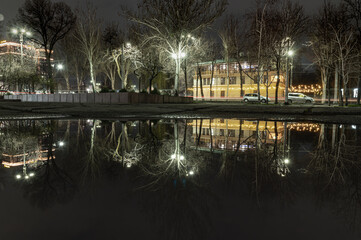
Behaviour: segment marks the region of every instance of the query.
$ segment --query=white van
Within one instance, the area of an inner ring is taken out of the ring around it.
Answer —
[[[258,102],[258,94],[256,93],[248,93],[250,94],[245,94],[243,98],[243,100],[245,103],[252,102]],[[267,100],[266,97],[265,97],[261,95],[260,98],[260,102],[265,103],[266,103]],[[269,97],[268,99],[268,103],[270,101]]]
[[[309,97],[301,93],[288,93],[288,102],[291,103],[304,103],[309,104],[314,103],[314,99],[311,97]]]

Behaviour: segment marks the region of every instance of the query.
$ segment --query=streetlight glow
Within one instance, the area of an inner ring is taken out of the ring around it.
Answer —
[[[57,67],[58,70],[63,70],[64,69],[64,65],[62,64],[58,64]]]
[[[15,34],[19,33],[18,32],[18,30],[16,29],[12,29],[12,33]]]
[[[294,51],[293,50],[289,50],[288,52],[288,56],[292,57],[294,55]]]
[[[180,157],[180,160],[184,160],[184,156],[182,154]]]
[[[171,54],[173,55],[171,55],[173,59],[177,59],[177,54],[173,53]]]
[[[60,141],[59,144],[60,147],[64,146],[66,144],[62,141]]]
[[[289,164],[290,160],[289,162],[289,159],[285,159],[284,162],[285,164]]]
[[[182,57],[183,59],[186,55],[186,53],[182,52],[180,54],[181,59]]]
[[[176,155],[174,153],[172,156],[171,154],[171,159],[175,159],[176,157]]]
[[[16,179],[21,179],[21,175],[19,173],[17,176],[16,174]]]
[[[33,173],[30,173],[29,176],[32,177],[36,174]]]

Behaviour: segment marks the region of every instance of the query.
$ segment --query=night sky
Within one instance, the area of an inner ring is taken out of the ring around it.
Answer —
[[[139,0],[91,0],[99,9],[98,14],[107,22],[112,21],[116,21],[122,19],[118,16],[118,12],[120,8],[120,5],[127,5],[130,7],[135,8]],[[4,0],[0,6],[0,12],[5,16],[5,20],[11,20],[16,16],[18,8],[23,4],[25,0]],[[228,8],[228,12],[234,14],[242,13],[255,5],[255,0],[228,0],[229,4]],[[303,4],[307,13],[309,14],[316,13],[318,8],[319,8],[325,0],[303,0],[298,2]],[[79,2],[83,3],[85,1],[63,0],[72,7],[78,6]],[[341,0],[332,0],[335,2],[339,2]]]

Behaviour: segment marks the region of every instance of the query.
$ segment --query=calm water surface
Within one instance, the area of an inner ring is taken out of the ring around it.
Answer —
[[[46,120],[6,121],[0,122],[0,155],[2,163],[0,169],[0,239],[232,239],[361,239],[361,126],[353,125],[283,122],[234,119],[110,121],[91,120]]]

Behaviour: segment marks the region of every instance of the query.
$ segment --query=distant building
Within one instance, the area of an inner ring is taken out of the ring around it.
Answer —
[[[45,50],[41,48],[36,48],[35,46],[23,44],[23,55],[21,56],[21,45],[20,43],[12,42],[8,42],[5,40],[1,41],[0,42],[0,58],[2,58],[6,56],[15,56],[11,59],[16,63],[21,63],[21,57],[24,57],[23,58],[24,64],[26,64],[30,62],[34,63],[38,70],[40,74],[44,74],[45,72],[45,68],[47,64],[46,61]],[[51,59],[52,63],[53,59]]]
[[[227,65],[225,61],[219,60],[214,64],[213,80],[212,77],[212,68],[211,62],[201,63],[201,70],[204,98],[210,98],[221,99],[225,98],[234,99],[238,99],[248,93],[257,93],[257,82],[251,79],[257,79],[257,66],[251,66],[245,62],[242,66],[243,70],[241,75],[240,73],[238,64],[234,62],[230,63],[229,76],[229,82],[227,76]],[[271,70],[269,71],[264,71],[263,78],[261,79],[260,92],[262,96],[266,96],[266,90],[268,86],[268,96],[274,99],[276,90],[277,74],[275,70]],[[200,80],[197,81],[197,72],[196,70],[193,80],[193,88],[187,89],[193,91],[193,97],[201,97],[201,91]],[[280,74],[280,82],[278,92],[278,97],[284,97],[285,83],[283,74]],[[242,86],[242,93],[241,90],[241,84]]]

